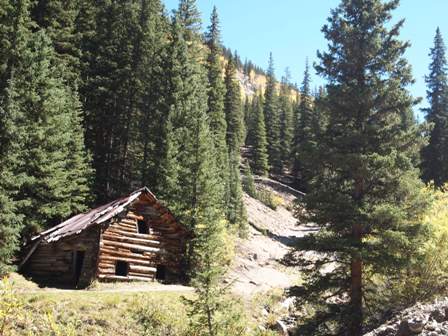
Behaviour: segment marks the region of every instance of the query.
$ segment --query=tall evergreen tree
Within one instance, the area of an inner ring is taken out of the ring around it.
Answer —
[[[88,157],[85,151],[80,118],[80,106],[77,94],[63,81],[64,65],[57,66],[55,53],[50,40],[42,30],[33,34],[23,55],[20,65],[16,69],[8,90],[8,110],[20,116],[15,124],[20,135],[17,174],[23,176],[24,180],[16,197],[20,212],[27,218],[25,235],[56,223],[70,215],[84,210],[89,192],[89,177],[90,171]]]
[[[227,135],[227,125],[226,116],[224,108],[225,90],[226,90],[222,76],[222,66],[221,62],[222,50],[220,36],[219,17],[215,6],[211,16],[211,23],[205,37],[206,43],[210,51],[208,57],[207,67],[208,73],[209,90],[208,95],[208,114],[210,129],[212,135],[214,147],[216,152],[216,161],[220,177],[220,183],[224,186],[223,197],[223,202],[228,199],[229,185],[228,187],[229,177],[229,171],[228,152],[226,139]]]
[[[30,33],[30,23],[28,19],[29,1],[21,1],[1,0],[0,5],[0,42],[2,46],[0,53],[0,177],[0,276],[5,275],[11,268],[11,263],[19,244],[19,239],[22,228],[22,217],[18,211],[17,204],[14,200],[15,196],[23,181],[22,175],[17,174],[18,156],[20,152],[19,142],[20,138],[16,125],[20,115],[17,110],[10,108],[9,85],[20,63],[21,55],[25,52]]]
[[[196,0],[180,0],[179,3],[178,8],[175,14],[178,18],[179,24],[186,29],[185,34],[185,38],[188,40],[196,39],[199,35],[202,26],[201,21],[200,13],[197,7]]]
[[[312,96],[310,92],[310,78],[308,62],[307,61],[304,76],[304,77],[301,89],[301,98],[297,114],[298,118],[296,126],[294,141],[294,155],[293,174],[298,181],[298,185],[304,190],[307,190],[308,181],[312,178],[314,166],[314,158],[317,146],[319,127],[319,122]]]
[[[196,46],[189,46],[185,38],[186,28],[180,25],[176,16],[172,22],[167,71],[167,103],[168,110],[163,128],[165,137],[164,146],[165,157],[160,162],[164,172],[164,179],[159,187],[163,198],[175,207],[176,213],[187,226],[194,230],[198,221],[197,212],[203,210],[199,202],[205,202],[208,194],[213,206],[218,206],[214,203],[220,196],[218,192],[221,183],[215,178],[210,180],[208,175],[217,171],[214,160],[214,146],[208,142],[207,138],[210,134],[207,118],[207,108],[206,71],[202,64],[196,61],[195,52],[191,53],[189,49]]]
[[[447,153],[448,147],[448,85],[446,52],[446,48],[439,28],[437,28],[436,34],[434,40],[434,47],[431,49],[430,56],[432,60],[429,67],[430,73],[426,78],[426,82],[428,87],[427,96],[430,106],[426,111],[426,120],[433,124],[429,139],[429,144],[422,150],[422,161],[423,179],[428,182],[433,181],[438,188],[448,181],[448,157]]]
[[[227,141],[229,152],[239,152],[241,146],[243,142],[244,134],[244,117],[242,108],[241,91],[239,84],[236,78],[236,65],[233,59],[229,59],[226,66],[225,73],[225,85],[226,91],[224,103],[225,114],[227,123]]]
[[[86,116],[86,143],[93,156],[93,164],[96,172],[94,188],[97,202],[103,202],[129,191],[133,178],[133,160],[131,160],[131,145],[134,135],[133,123],[138,119],[138,110],[144,90],[142,83],[142,59],[143,59],[141,26],[140,25],[141,13],[140,6],[134,1],[128,0],[120,2],[116,1],[98,3],[94,12],[94,32],[85,36],[82,41],[83,51],[88,66],[83,72],[83,84],[80,91],[83,98]]]
[[[290,81],[291,76],[288,69],[285,70],[285,75],[282,79],[281,84],[279,101],[280,119],[280,132],[281,154],[282,167],[289,167],[291,160],[291,151],[293,136],[293,125],[294,127],[293,118],[293,104],[291,100],[291,96]]]
[[[31,10],[31,17],[37,24],[40,29],[45,29],[47,35],[51,40],[58,57],[58,60],[64,64],[66,70],[63,74],[69,84],[75,89],[79,83],[80,77],[80,63],[81,53],[79,43],[79,34],[77,34],[75,24],[80,12],[80,0],[65,1],[59,0],[37,0]]]
[[[239,170],[241,159],[240,149],[243,143],[244,137],[244,119],[242,107],[241,94],[240,86],[236,79],[236,65],[234,59],[229,59],[225,71],[225,80],[226,94],[224,102],[224,107],[227,123],[227,140],[229,160],[229,193],[227,201],[227,217],[231,224],[238,224],[244,226],[246,220],[244,206],[242,200],[242,187],[240,174]]]
[[[280,132],[280,120],[278,104],[278,96],[276,88],[276,82],[273,57],[271,52],[269,60],[269,64],[267,72],[267,80],[264,103],[264,110],[267,133],[268,146],[269,162],[272,172],[276,174],[282,173],[281,151]]]
[[[140,0],[138,8],[138,22],[134,45],[134,66],[136,74],[135,85],[135,115],[134,120],[130,125],[129,165],[131,172],[129,179],[131,183],[139,186],[144,185],[156,190],[159,182],[162,178],[160,169],[159,160],[164,155],[163,134],[160,130],[160,125],[163,125],[166,111],[165,102],[165,68],[167,56],[167,44],[166,37],[169,32],[168,22],[163,12],[163,6],[160,0]]]
[[[398,5],[400,1],[360,0],[344,0],[332,13],[323,31],[329,42],[329,51],[318,54],[321,62],[316,71],[327,79],[328,126],[320,139],[319,154],[310,188],[304,200],[307,211],[303,216],[307,221],[317,223],[321,228],[320,232],[300,240],[300,248],[326,252],[309,272],[301,301],[313,302],[316,311],[310,319],[299,328],[299,334],[320,335],[348,335],[357,336],[363,334],[363,322],[366,316],[364,308],[377,293],[370,286],[369,280],[389,278],[410,260],[421,228],[420,219],[427,206],[427,201],[422,194],[422,187],[413,158],[422,142],[420,136],[421,129],[415,124],[403,123],[415,102],[405,87],[412,82],[411,68],[403,57],[408,45],[397,38],[403,21],[390,26],[391,13]],[[329,263],[334,267],[330,273],[322,268]]]
[[[253,121],[254,125],[253,134],[253,170],[256,174],[264,176],[268,174],[269,169],[267,148],[266,129],[264,118],[263,105],[263,98],[261,94],[259,97],[253,99],[253,114],[254,116]]]

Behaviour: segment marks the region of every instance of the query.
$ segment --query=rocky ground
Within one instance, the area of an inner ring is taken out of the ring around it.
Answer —
[[[443,298],[429,304],[418,304],[403,311],[394,318],[375,330],[365,335],[366,336],[405,336],[418,335],[427,336],[448,335],[448,298]]]
[[[248,239],[238,239],[237,244],[237,255],[228,276],[228,281],[233,282],[233,290],[236,294],[246,297],[252,297],[254,293],[267,291],[276,288],[286,288],[296,284],[300,279],[300,270],[296,267],[284,265],[283,259],[293,246],[297,237],[301,237],[315,230],[313,226],[300,224],[293,215],[294,200],[302,194],[300,192],[273,180],[265,178],[256,179],[257,188],[268,189],[283,201],[277,209],[273,210],[254,198],[244,195],[244,202],[247,209],[249,224]]]

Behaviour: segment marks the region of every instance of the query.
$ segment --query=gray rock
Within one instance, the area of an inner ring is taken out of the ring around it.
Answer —
[[[428,321],[427,317],[423,315],[419,315],[412,318],[407,321],[408,323],[409,330],[414,334],[418,334],[422,332],[424,328]]]
[[[279,332],[279,335],[286,336],[288,336],[288,329],[286,325],[283,321],[279,320],[277,320],[275,326],[274,325],[274,330]]]
[[[438,308],[435,309],[435,310],[431,312],[430,317],[435,320],[435,321],[439,323],[443,322],[447,320],[446,311],[446,309]]]

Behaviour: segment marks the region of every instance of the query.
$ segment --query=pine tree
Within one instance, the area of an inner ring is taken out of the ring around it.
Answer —
[[[179,24],[185,28],[185,38],[190,41],[198,38],[201,28],[201,20],[200,13],[197,7],[196,0],[180,0],[179,3],[178,8],[175,14],[178,18]]]
[[[314,157],[318,140],[319,124],[318,115],[316,114],[315,107],[310,91],[310,78],[308,62],[307,61],[301,90],[301,98],[297,114],[298,118],[296,125],[294,140],[294,152],[293,156],[294,160],[293,167],[293,174],[302,190],[308,191],[307,190],[308,181],[312,178],[314,167]]]
[[[258,98],[254,99],[253,104],[254,123],[253,138],[253,169],[255,173],[262,176],[266,176],[269,170],[268,157],[267,147],[266,130],[264,118],[263,105],[263,97],[260,95]]]
[[[88,23],[94,26],[93,33],[85,35],[82,42],[84,57],[87,66],[83,71],[83,83],[80,92],[84,100],[86,131],[86,143],[93,156],[93,165],[96,172],[94,190],[97,202],[103,202],[122,195],[130,190],[132,182],[135,178],[132,174],[135,170],[131,158],[131,146],[135,133],[134,122],[139,119],[138,108],[145,90],[142,81],[142,38],[140,22],[141,16],[141,7],[130,0],[119,2],[104,2],[98,3],[92,15],[95,23]]]
[[[282,172],[281,152],[280,133],[280,120],[278,102],[278,95],[276,91],[276,82],[274,70],[274,65],[272,53],[270,53],[269,64],[267,72],[267,80],[264,103],[264,110],[267,133],[268,146],[269,162],[271,170],[274,174],[281,174]]]
[[[22,217],[17,208],[14,198],[23,181],[22,175],[17,174],[18,156],[20,149],[18,145],[20,138],[16,124],[21,115],[17,111],[10,108],[10,101],[8,93],[10,82],[20,61],[20,55],[24,53],[30,32],[28,16],[29,5],[28,1],[20,1],[0,0],[0,42],[2,46],[0,53],[0,177],[0,277],[9,272],[14,255],[19,246],[19,238],[23,226]]]
[[[159,187],[164,200],[177,209],[176,213],[188,227],[194,230],[197,220],[195,216],[200,198],[205,196],[208,192],[200,183],[211,183],[216,191],[220,185],[219,180],[207,181],[202,181],[202,176],[216,169],[213,156],[214,146],[207,141],[210,132],[206,116],[207,110],[206,72],[202,64],[196,61],[195,55],[197,51],[190,52],[189,48],[197,48],[185,41],[186,29],[174,17],[171,28],[171,40],[169,48],[166,77],[168,81],[167,86],[167,99],[166,104],[168,111],[163,129],[165,138],[164,145],[165,156],[160,162],[164,172],[164,178]],[[212,200],[216,200],[219,196],[214,192],[209,195]]]
[[[241,92],[239,84],[236,79],[236,66],[234,60],[229,59],[225,71],[225,85],[226,91],[224,103],[224,107],[227,124],[227,143],[229,152],[239,152],[241,146],[243,142],[244,134],[244,118],[242,108]]]
[[[224,102],[224,107],[227,123],[227,140],[229,160],[229,193],[227,201],[227,218],[231,224],[237,224],[244,228],[246,220],[244,206],[242,200],[242,188],[239,170],[241,158],[240,149],[243,143],[244,137],[244,118],[242,108],[241,94],[240,87],[236,79],[236,67],[234,59],[229,59],[226,68],[225,78],[226,94]]]
[[[55,63],[56,56],[50,40],[42,30],[32,35],[22,56],[20,65],[16,68],[8,90],[8,112],[21,116],[16,121],[17,132],[20,135],[17,174],[25,178],[15,198],[21,214],[26,218],[26,229],[23,234],[27,236],[41,229],[55,224],[70,215],[84,211],[89,191],[89,177],[90,171],[88,157],[85,151],[80,118],[80,105],[77,95],[63,80],[64,66]]]
[[[426,120],[434,125],[429,138],[429,144],[422,150],[422,161],[423,179],[427,182],[434,181],[435,186],[439,187],[448,181],[448,157],[446,154],[448,147],[448,89],[447,62],[445,54],[446,48],[439,28],[437,28],[436,34],[434,40],[434,47],[431,49],[430,56],[432,60],[429,68],[430,74],[426,78],[426,82],[428,87],[427,96],[430,106],[426,111]]]
[[[293,137],[293,105],[291,99],[290,80],[291,76],[288,69],[286,68],[285,75],[282,79],[280,93],[279,101],[280,119],[280,129],[281,151],[281,155],[282,167],[289,167],[291,160],[291,149]]]
[[[322,30],[329,41],[329,51],[318,54],[321,62],[317,69],[318,73],[328,79],[327,90],[328,125],[320,138],[319,153],[309,191],[304,200],[307,210],[302,219],[316,223],[321,227],[320,232],[300,240],[300,249],[325,252],[309,271],[299,305],[306,301],[311,302],[317,310],[310,319],[299,328],[298,333],[312,335],[348,335],[357,336],[363,334],[363,322],[367,316],[364,308],[372,298],[377,299],[376,288],[371,288],[369,280],[389,279],[411,260],[421,231],[420,219],[427,206],[413,158],[422,143],[420,136],[422,130],[416,124],[404,123],[415,102],[405,88],[412,80],[411,69],[403,56],[408,45],[397,38],[403,21],[390,26],[391,13],[398,5],[398,1],[363,0],[359,1],[343,0],[335,10]],[[334,266],[330,273],[322,269],[329,263]]]
[[[205,37],[206,43],[210,51],[208,57],[207,67],[209,88],[208,97],[208,114],[211,133],[216,154],[216,160],[220,178],[220,182],[224,188],[223,197],[223,204],[227,198],[228,192],[229,171],[228,152],[226,139],[227,135],[227,125],[226,116],[224,108],[225,88],[222,76],[222,69],[221,58],[222,52],[220,36],[219,17],[215,6],[211,16],[211,23]]]
[[[73,88],[77,88],[80,78],[80,60],[81,56],[79,36],[76,31],[75,24],[79,15],[80,7],[80,0],[65,1],[59,0],[38,0],[31,9],[31,17],[41,29],[45,29],[47,35],[51,40],[60,62],[64,64],[66,70],[63,74],[67,81]]]

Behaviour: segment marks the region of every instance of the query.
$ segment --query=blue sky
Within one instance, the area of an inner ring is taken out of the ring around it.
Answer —
[[[273,52],[277,76],[281,77],[286,67],[290,68],[294,82],[301,83],[306,56],[312,64],[316,59],[316,50],[325,50],[326,42],[320,29],[326,21],[331,9],[338,5],[339,0],[273,0],[197,0],[198,5],[203,17],[203,28],[208,27],[209,18],[213,5],[217,6],[221,21],[222,37],[223,41],[226,46],[238,51],[242,59],[248,58],[261,67],[266,68],[269,52]],[[402,39],[410,41],[412,45],[406,55],[413,67],[413,71],[416,82],[410,89],[414,96],[426,98],[424,77],[427,73],[430,60],[428,56],[429,50],[432,45],[436,27],[439,26],[446,41],[448,41],[448,0],[402,0],[400,7],[394,14],[394,23],[402,18],[407,19],[401,33]],[[168,11],[177,8],[178,0],[163,0]],[[313,75],[313,85],[320,85],[324,81]],[[426,99],[421,105],[426,105]]]

